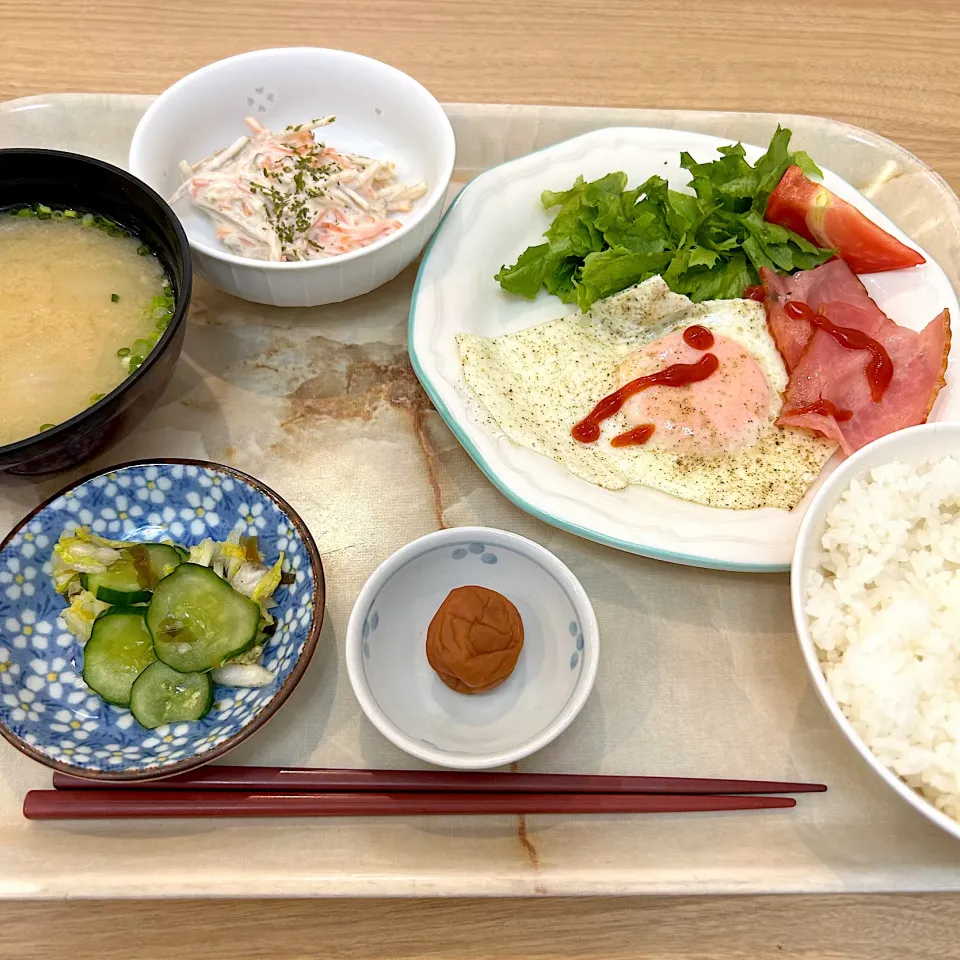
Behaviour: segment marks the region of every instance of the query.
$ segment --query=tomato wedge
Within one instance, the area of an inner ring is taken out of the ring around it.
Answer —
[[[765,216],[766,221],[788,228],[821,247],[834,248],[856,274],[878,272],[920,265],[925,262],[924,257],[889,234],[871,221],[854,206],[836,196],[823,186],[808,179],[797,165],[791,165],[769,198]]]

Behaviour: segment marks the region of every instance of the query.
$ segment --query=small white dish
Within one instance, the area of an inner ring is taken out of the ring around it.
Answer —
[[[449,208],[423,258],[412,300],[408,337],[411,362],[425,390],[455,436],[492,483],[521,509],[568,532],[632,553],[690,565],[738,571],[769,572],[788,570],[799,524],[813,492],[840,460],[833,457],[806,498],[792,512],[770,508],[746,511],[719,509],[691,503],[641,485],[614,492],[580,479],[546,456],[516,446],[489,428],[463,378],[455,337],[459,332],[491,337],[529,328],[572,311],[555,297],[541,293],[534,302],[503,292],[493,277],[503,264],[510,264],[530,244],[538,243],[551,218],[539,201],[543,189],[565,190],[579,174],[590,180],[620,169],[627,173],[632,187],[656,173],[668,179],[672,188],[685,189],[690,175],[679,166],[681,150],[707,161],[730,140],[684,131],[638,127],[601,129],[492,168],[468,183]],[[893,321],[918,330],[948,306],[954,318],[960,314],[956,295],[942,268],[926,254],[927,263],[921,267],[861,277],[870,294]],[[823,184],[906,244],[918,246],[848,183],[824,168]],[[949,379],[934,408],[931,420],[960,420],[960,398]],[[765,149],[744,144],[748,161],[756,162]],[[831,163],[829,154],[813,157],[823,168]],[[952,355],[960,356],[960,338],[956,338]]]
[[[818,564],[821,553],[821,541],[826,516],[853,479],[862,477],[878,465],[897,460],[908,463],[960,453],[960,423],[927,423],[886,436],[864,447],[842,463],[822,486],[810,504],[798,532],[791,573],[791,601],[795,626],[809,673],[819,698],[855,750],[892,789],[924,816],[960,840],[960,824],[937,808],[880,762],[854,729],[833,697],[821,668],[817,648],[811,636],[805,611],[807,578],[810,570]]]
[[[365,714],[385,737],[409,754],[437,765],[462,769],[484,769],[508,764],[527,756],[553,740],[576,718],[594,685],[599,659],[598,625],[590,600],[574,574],[546,548],[521,536],[493,528],[461,527],[438,531],[407,544],[377,567],[358,596],[347,627],[346,658],[350,682]],[[425,646],[427,627],[450,590],[463,585],[479,585],[501,593],[516,605],[524,625],[524,646],[514,672],[502,685],[484,694],[464,695],[447,688],[427,662]]]
[[[412,212],[400,216],[404,227],[367,247],[327,260],[283,263],[252,260],[231,254],[216,240],[212,223],[185,198],[173,206],[184,226],[199,271],[216,286],[243,299],[279,306],[313,306],[350,299],[375,289],[396,276],[418,256],[439,221],[455,158],[454,132],[441,106],[419,82],[387,64],[348,51],[302,47],[258,50],[215,62],[182,78],[158,97],[137,125],[130,148],[129,170],[168,199],[180,185],[179,161],[193,163],[230,144],[247,131],[243,118],[253,116],[272,130],[333,114],[338,120],[323,132],[328,142],[344,150],[394,162],[400,182],[427,181],[428,193],[414,204]]]

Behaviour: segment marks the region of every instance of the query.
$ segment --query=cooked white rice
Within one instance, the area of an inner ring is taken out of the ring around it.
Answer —
[[[822,541],[822,560],[808,578],[806,612],[827,682],[843,713],[879,760],[946,813],[960,821],[960,459],[948,458],[909,465],[897,461],[874,468],[865,479],[853,480],[827,516]]]

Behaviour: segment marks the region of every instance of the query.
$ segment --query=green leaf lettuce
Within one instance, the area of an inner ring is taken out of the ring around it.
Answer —
[[[526,249],[512,266],[503,266],[495,278],[506,291],[532,299],[543,289],[585,311],[594,302],[658,274],[675,290],[696,301],[741,297],[747,287],[758,282],[761,266],[783,273],[819,266],[836,252],[819,248],[792,232],[763,220],[769,197],[790,165],[797,164],[811,177],[821,173],[806,153],[789,151],[790,131],[778,127],[764,155],[751,166],[740,143],[719,148],[717,159],[700,163],[684,151],[679,165],[690,174],[690,193],[671,190],[666,180],[656,175],[632,190],[627,190],[628,175],[618,170],[589,183],[580,176],[567,191],[544,191],[540,200],[546,210],[558,209],[542,243]]]

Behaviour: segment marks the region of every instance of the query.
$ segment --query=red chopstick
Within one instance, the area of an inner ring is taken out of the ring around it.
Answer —
[[[797,802],[791,797],[690,795],[489,793],[346,793],[264,794],[233,792],[106,789],[102,790],[37,790],[26,793],[23,809],[25,818],[33,820],[75,820],[121,818],[305,817],[408,816],[519,814],[630,814],[749,810],[793,807]]]
[[[53,785],[59,789],[142,789],[170,791],[188,789],[207,791],[278,792],[375,792],[384,793],[419,792],[597,794],[679,794],[683,795],[823,792],[828,788],[824,784],[752,780],[519,773],[483,773],[424,770],[389,770],[282,768],[208,765],[191,772],[163,779],[127,784],[81,778],[58,772],[53,773]]]

